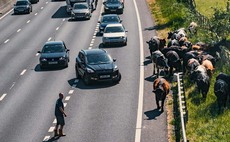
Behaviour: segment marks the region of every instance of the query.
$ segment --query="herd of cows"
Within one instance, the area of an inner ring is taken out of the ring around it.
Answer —
[[[220,59],[221,46],[225,40],[223,40],[215,44],[207,44],[202,42],[198,42],[193,44],[188,40],[187,29],[183,28],[179,29],[168,33],[168,37],[167,38],[168,42],[166,45],[166,39],[157,37],[157,36],[153,37],[148,41],[146,41],[149,47],[151,58],[153,65],[153,75],[156,75],[157,77],[153,84],[153,92],[155,93],[156,97],[157,108],[163,111],[164,101],[168,93],[170,88],[169,83],[165,78],[159,77],[160,72],[164,72],[164,76],[172,77],[173,72],[182,72],[188,75],[191,82],[195,83],[197,87],[198,92],[202,94],[203,99],[205,100],[210,87],[210,82],[215,69],[216,62]],[[220,73],[216,78],[216,81],[214,87],[214,92],[217,98],[218,109],[220,113],[222,106],[226,107],[226,102],[228,97],[230,97],[230,75],[224,73]],[[189,25],[188,31],[192,34],[196,34],[196,28],[197,24],[193,22]],[[159,107],[159,103],[160,99],[162,102],[161,107]]]

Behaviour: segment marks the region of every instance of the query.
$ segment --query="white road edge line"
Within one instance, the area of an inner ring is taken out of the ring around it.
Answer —
[[[137,4],[135,0],[133,0],[134,5],[137,17],[138,24],[138,28],[140,44],[140,75],[139,92],[138,107],[137,116],[136,129],[135,138],[135,142],[140,142],[141,140],[142,121],[143,109],[143,99],[144,83],[144,68],[143,64],[144,60],[143,55],[144,57],[143,52],[143,40],[141,24],[139,12],[137,6]]]
[[[0,20],[1,20],[11,12],[14,10],[12,9],[9,11],[1,17],[0,16]]]
[[[0,97],[0,101],[1,101],[5,98],[7,94],[6,93],[4,94]]]
[[[25,68],[21,73],[20,75],[23,76],[21,75],[25,75],[23,74],[27,71],[26,70]]]

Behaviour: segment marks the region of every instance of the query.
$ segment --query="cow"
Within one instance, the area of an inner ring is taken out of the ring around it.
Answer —
[[[196,67],[200,65],[199,61],[196,59],[193,58],[189,59],[186,67],[189,73],[193,72],[196,68]]]
[[[206,68],[207,72],[207,74],[210,76],[208,77],[212,77],[212,75],[215,69],[213,66],[212,62],[208,60],[204,60],[202,63],[202,65]]]
[[[166,40],[155,36],[153,37],[148,41],[145,42],[147,43],[149,47],[150,55],[151,55],[151,57],[153,52],[162,48],[164,48],[164,47],[166,44]]]
[[[229,87],[230,89],[230,85],[225,82],[225,81],[221,79],[217,79],[214,85],[214,91],[215,95],[217,98],[218,108],[218,112],[220,113],[222,105],[225,107],[226,107],[226,103],[227,99],[229,96],[228,94],[230,90]]]
[[[220,113],[222,105],[225,107],[226,107],[226,102],[228,97],[230,97],[230,75],[228,75],[224,73],[221,72],[216,78],[216,81],[214,85],[214,91],[215,95],[217,98],[218,108],[218,112]]]
[[[166,54],[166,58],[168,59],[168,64],[170,68],[169,71],[169,76],[171,76],[174,68],[175,68],[177,73],[178,72],[181,70],[181,63],[179,55],[178,56],[177,52],[170,50],[172,51],[168,51]]]
[[[167,81],[163,78],[160,77],[160,78],[155,79],[153,83],[153,91],[151,92],[155,93],[155,97],[157,108],[157,109],[161,109],[161,112],[165,111],[164,110],[164,102],[166,98],[166,97],[169,93],[170,89],[170,85],[168,81]],[[159,101],[161,101],[161,106],[159,105]]]
[[[160,50],[156,50],[158,51],[153,52],[151,57],[153,64],[153,75],[154,75],[156,74],[158,78],[159,74],[159,69],[162,68],[167,70],[169,68],[168,63],[168,61],[165,57],[163,53],[162,54]],[[157,70],[157,73],[154,72]]]
[[[209,91],[210,83],[210,78],[208,74],[207,75],[207,71],[206,68],[202,65],[198,65],[200,66],[197,66],[195,70],[191,72],[190,77],[190,79],[196,83],[197,85],[197,87],[199,94],[201,91],[203,99],[206,99],[208,91]]]

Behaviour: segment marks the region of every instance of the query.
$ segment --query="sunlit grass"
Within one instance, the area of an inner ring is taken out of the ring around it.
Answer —
[[[195,0],[196,6],[196,8],[199,12],[205,16],[210,17],[212,16],[214,12],[213,9],[214,8],[226,9],[226,5],[228,0]]]

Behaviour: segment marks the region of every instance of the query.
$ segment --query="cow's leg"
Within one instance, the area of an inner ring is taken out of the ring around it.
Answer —
[[[165,98],[162,98],[161,105],[161,112],[164,112],[164,104]]]
[[[154,95],[157,97],[155,97],[157,108],[158,109],[160,109],[159,103],[159,99],[156,94]]]
[[[155,69],[156,65],[153,61],[153,75],[155,75]]]

